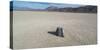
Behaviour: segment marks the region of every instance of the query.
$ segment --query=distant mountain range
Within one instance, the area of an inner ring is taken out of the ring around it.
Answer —
[[[82,6],[77,6],[76,7],[71,5],[71,6],[68,5],[67,7],[67,4],[66,5],[64,4],[64,6],[61,5],[61,6],[59,6],[60,4],[55,4],[55,3],[52,3],[50,4],[50,3],[41,3],[40,1],[39,4],[41,5],[41,4],[47,4],[47,6],[44,9],[42,7],[39,7],[39,8],[37,7],[37,8],[33,8],[33,7],[36,7],[34,6],[32,7],[32,6],[30,6],[30,5],[32,5],[33,3],[30,4],[30,3],[27,3],[26,1],[25,3],[29,4],[29,6],[27,5],[27,6],[25,6],[23,4],[25,4],[22,2],[19,3],[19,2],[16,2],[14,3],[14,2],[11,1],[10,3],[10,11],[59,11],[59,12],[84,12],[85,13],[87,12],[87,13],[97,13],[97,6],[85,5],[84,6],[82,5]],[[37,5],[38,6],[38,4],[37,4],[38,2],[37,3],[35,2]],[[20,7],[19,5],[21,5]],[[17,5],[17,4],[19,4]],[[52,6],[51,5],[52,4]],[[15,3],[16,3],[16,4]],[[23,4],[22,4],[23,3]],[[15,4],[15,5],[14,5]],[[49,6],[48,5],[49,5]],[[56,5],[56,6],[55,5]]]
[[[45,10],[51,11],[55,11],[64,12],[80,12],[87,13],[85,12],[90,13],[97,13],[97,6],[93,6],[87,5],[88,6],[83,6],[75,8],[70,7],[60,8],[55,7],[51,6],[53,7],[49,7]]]

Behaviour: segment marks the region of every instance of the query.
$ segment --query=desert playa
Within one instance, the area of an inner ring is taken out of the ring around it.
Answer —
[[[96,44],[97,42],[97,14],[95,13],[78,13],[62,12],[57,12],[41,11],[13,11],[13,17],[12,15],[13,19],[13,46],[15,49],[28,48],[37,48],[48,47],[63,46],[68,46],[81,45]],[[58,26],[62,27],[64,31],[64,37],[59,37],[48,33],[48,31],[55,31]]]

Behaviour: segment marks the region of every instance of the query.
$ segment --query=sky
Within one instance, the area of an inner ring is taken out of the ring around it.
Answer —
[[[83,6],[81,5],[70,4],[66,4],[56,3],[52,3],[40,2],[34,2],[22,1],[13,1],[13,8],[16,8],[21,7],[25,8],[38,9],[44,9],[48,7],[53,6],[60,8],[67,7],[72,7],[73,8]]]

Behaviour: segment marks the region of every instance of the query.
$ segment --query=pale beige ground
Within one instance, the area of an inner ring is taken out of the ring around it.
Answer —
[[[15,48],[19,49],[18,48],[22,49],[25,48],[23,49],[28,48],[32,48],[47,47],[62,46],[66,46],[79,45],[83,45],[94,44],[98,43],[96,42],[97,38],[96,40],[97,36],[97,16],[96,14],[88,13],[76,13],[60,12],[47,12],[43,11],[45,12],[40,11],[42,12],[36,11],[14,11],[13,16],[13,42],[14,48]],[[46,32],[51,31],[55,31],[58,26],[63,27],[64,31],[64,38],[55,36]]]

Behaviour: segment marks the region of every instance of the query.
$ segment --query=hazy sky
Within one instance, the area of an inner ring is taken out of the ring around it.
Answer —
[[[53,6],[60,8],[67,7],[74,7],[72,8],[82,6],[82,5],[69,4],[59,4],[57,3],[53,4],[55,3],[51,3],[39,2],[32,2],[20,1],[14,1],[13,4],[14,8],[19,7],[23,7],[35,9],[44,9],[48,7]]]

